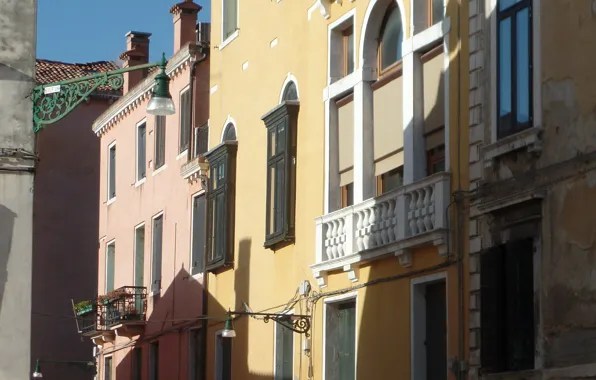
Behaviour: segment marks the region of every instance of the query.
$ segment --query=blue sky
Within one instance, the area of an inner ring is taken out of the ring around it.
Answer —
[[[181,0],[106,0],[96,1],[74,0],[38,0],[37,51],[38,58],[74,63],[80,63],[105,60],[117,60],[120,54],[126,50],[125,34],[131,30],[152,33],[150,48],[150,61],[157,61],[164,51],[168,57],[173,54],[173,31],[172,16],[169,12],[170,7]],[[194,0],[203,7],[199,15],[199,21],[210,21],[210,0]]]

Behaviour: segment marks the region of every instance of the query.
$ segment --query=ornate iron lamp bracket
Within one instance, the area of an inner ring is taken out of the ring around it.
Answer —
[[[232,315],[262,316],[265,323],[267,323],[271,320],[299,334],[303,334],[307,337],[311,336],[310,335],[311,321],[311,317],[308,315],[286,314],[266,313],[239,312],[231,312]]]

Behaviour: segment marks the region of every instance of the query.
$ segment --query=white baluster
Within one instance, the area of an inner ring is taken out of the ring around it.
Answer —
[[[325,250],[326,260],[331,260],[331,231],[332,227],[330,222],[326,222],[325,225],[325,236],[326,236],[325,240],[325,244],[326,248]]]
[[[386,214],[387,219],[386,220],[386,230],[388,241],[388,242],[392,242],[395,241],[395,237],[394,228],[393,224],[394,216],[395,201],[392,199],[387,202],[388,208]]]
[[[334,260],[337,256],[337,239],[336,241],[338,224],[337,220],[333,220],[332,223],[332,257]]]
[[[386,201],[381,204],[381,219],[379,223],[380,232],[382,244],[386,244],[389,242],[387,228],[387,212],[389,201]]]
[[[344,251],[345,228],[344,221],[343,217],[339,219],[338,239],[338,243],[337,248],[339,257],[344,257],[345,252]]]
[[[409,210],[407,214],[408,216],[408,222],[410,227],[411,233],[412,236],[417,234],[418,233],[418,229],[416,221],[416,211],[417,195],[416,191],[412,191],[409,195],[410,199],[409,206]]]
[[[368,209],[364,209],[363,211],[362,209],[363,219],[363,227],[361,232],[363,236],[363,249],[368,249],[370,246],[370,234],[369,230],[370,222],[370,210]]]
[[[364,221],[364,215],[362,211],[358,211],[356,214],[357,218],[356,229],[356,244],[358,252],[364,250],[364,241],[363,237],[362,232]]]

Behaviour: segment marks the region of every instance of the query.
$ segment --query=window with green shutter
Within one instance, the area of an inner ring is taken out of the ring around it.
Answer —
[[[136,164],[137,168],[136,173],[136,180],[139,181],[146,177],[146,122],[143,122],[137,126],[137,149]]]
[[[153,218],[152,241],[152,275],[151,292],[158,293],[161,289],[162,260],[163,238],[163,214]]]
[[[114,144],[109,147],[108,158],[108,201],[116,197],[116,145]]]
[[[181,153],[188,149],[189,145],[190,135],[191,119],[190,121],[191,105],[191,93],[188,89],[181,93],[180,98],[180,117],[179,140],[179,153]]]
[[[234,235],[235,201],[236,161],[237,141],[226,141],[216,147],[205,155],[210,164],[208,203],[208,217],[209,223],[206,270],[213,270],[232,263],[234,258]]]
[[[296,100],[285,100],[262,118],[267,129],[267,168],[266,223],[266,233],[264,247],[273,248],[280,242],[289,242],[294,240],[295,191],[296,183],[296,140],[297,120],[299,105]]]
[[[287,326],[291,326],[291,321],[289,317],[276,324],[275,339],[276,337],[275,346],[275,380],[293,380],[293,353],[294,339],[293,331]]]
[[[106,254],[106,294],[114,289],[115,277],[115,241],[107,245]]]
[[[195,274],[203,272],[204,268],[204,260],[206,241],[205,237],[206,233],[206,200],[203,194],[193,198],[192,221],[192,233],[191,266],[191,274]]]
[[[154,169],[157,169],[163,166],[165,162],[165,140],[166,116],[155,116],[155,147]]]
[[[492,248],[481,255],[481,365],[484,371],[488,373],[534,369],[535,343],[533,268],[533,254],[534,248],[533,237],[510,242]]]

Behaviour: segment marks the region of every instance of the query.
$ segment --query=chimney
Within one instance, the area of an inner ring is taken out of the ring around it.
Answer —
[[[197,15],[201,8],[202,7],[190,0],[184,0],[184,1],[175,5],[170,9],[170,13],[173,15],[174,31],[174,54],[176,54],[183,46],[189,42],[194,42],[196,39],[196,30]]]
[[[126,68],[148,63],[149,57],[149,38],[152,33],[147,33],[134,31],[130,31],[125,35],[127,39],[127,50],[120,55],[120,59],[124,62],[123,67]],[[124,83],[123,88],[123,96],[147,76],[148,69],[128,72],[123,74]]]

